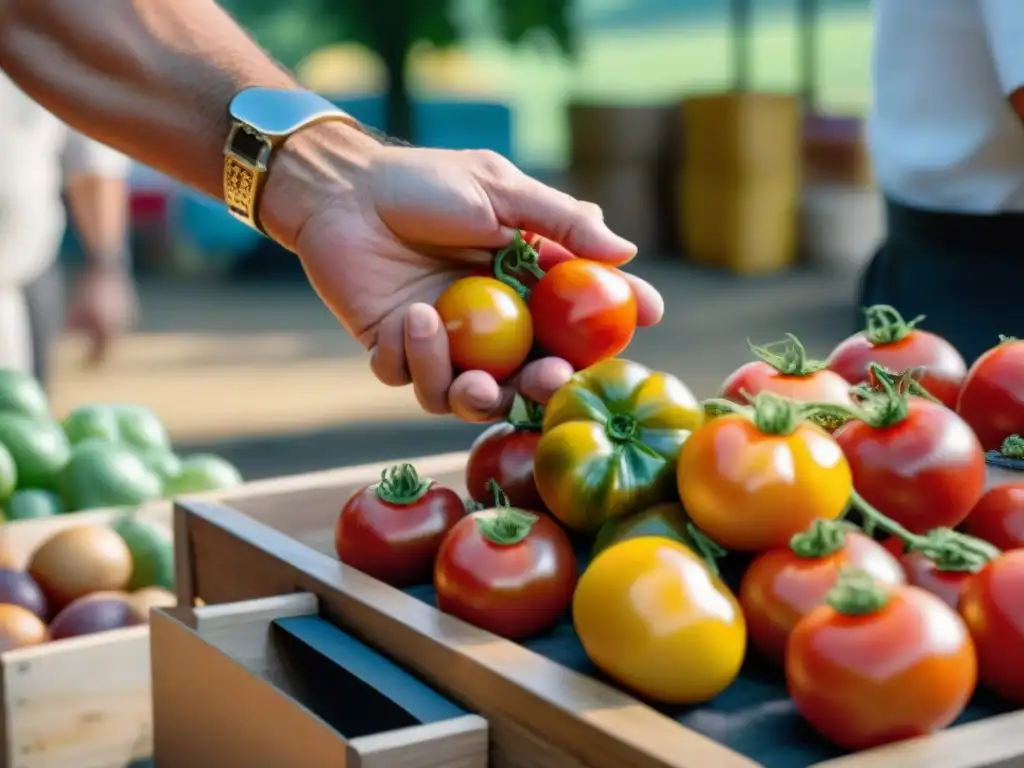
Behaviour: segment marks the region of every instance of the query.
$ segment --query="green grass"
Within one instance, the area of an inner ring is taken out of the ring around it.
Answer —
[[[477,55],[482,73],[495,82],[497,91],[504,93],[513,105],[517,155],[521,163],[531,167],[562,166],[567,158],[566,104],[573,99],[625,103],[663,103],[678,100],[690,92],[729,89],[732,84],[729,31],[723,24],[592,35],[585,41],[579,60],[572,66],[555,55],[528,50],[511,50],[494,42],[470,43],[467,47]],[[818,68],[820,105],[836,113],[862,113],[869,99],[870,16],[866,13],[827,16],[820,26]],[[772,91],[794,91],[797,87],[797,32],[789,20],[771,20],[758,23],[751,52],[752,87]]]

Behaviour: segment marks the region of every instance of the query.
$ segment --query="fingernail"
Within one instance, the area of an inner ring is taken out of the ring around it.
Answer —
[[[604,228],[608,236],[609,244],[613,247],[616,252],[628,253],[634,256],[638,249],[635,244],[612,231],[611,229],[606,226]]]
[[[424,340],[433,337],[437,332],[439,328],[439,319],[436,313],[431,309],[424,307],[413,307],[408,314],[408,328],[410,336],[415,339]]]

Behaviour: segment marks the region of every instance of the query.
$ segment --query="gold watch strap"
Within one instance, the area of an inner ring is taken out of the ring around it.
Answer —
[[[231,127],[224,149],[223,189],[226,206],[234,217],[257,230],[263,232],[259,219],[259,206],[274,151],[296,132],[317,123],[338,120],[359,127],[358,123],[349,115],[323,97],[308,91],[250,88],[240,92],[231,103]]]

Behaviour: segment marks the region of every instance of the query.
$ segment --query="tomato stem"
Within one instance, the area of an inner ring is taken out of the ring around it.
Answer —
[[[536,432],[541,431],[543,425],[544,411],[543,406],[531,400],[517,396],[523,404],[525,413],[525,420],[519,420],[509,419],[509,422],[516,430]]]
[[[625,443],[633,440],[636,436],[639,429],[639,425],[635,417],[629,414],[613,414],[606,424],[606,432],[610,439],[618,443]]]
[[[523,237],[521,231],[517,230],[514,235],[512,243],[499,251],[494,258],[493,267],[494,278],[514,289],[524,301],[529,301],[530,290],[521,280],[509,273],[517,273],[528,272],[539,280],[544,277],[545,273],[539,266],[539,258],[537,252]]]
[[[495,480],[491,479],[488,484],[494,494],[495,502],[494,508],[477,513],[476,522],[482,535],[493,543],[504,546],[510,546],[521,542],[527,537],[538,519],[537,515],[511,506],[508,498]]]
[[[824,557],[838,551],[844,546],[847,534],[855,528],[851,523],[839,520],[816,519],[808,529],[793,536],[790,541],[790,549],[798,556],[802,558],[815,559]]]
[[[804,377],[827,368],[826,362],[810,359],[804,346],[794,334],[788,332],[785,339],[760,346],[755,345],[748,339],[746,343],[751,353],[783,375]],[[783,350],[781,354],[771,349],[783,345]]]
[[[418,501],[428,492],[434,481],[429,478],[421,478],[412,464],[406,463],[390,467],[382,471],[381,479],[374,487],[375,492],[380,499],[388,503],[399,505],[409,505]]]
[[[909,414],[909,402],[907,394],[900,389],[904,387],[904,379],[893,379],[881,366],[871,362],[868,369],[874,376],[879,389],[862,386],[854,387],[854,393],[861,402],[862,407],[854,414],[856,418],[875,428],[887,428],[900,423],[906,419]]]
[[[462,500],[467,514],[479,511],[486,509],[486,505],[471,498],[467,498]]]
[[[919,552],[934,563],[939,570],[976,572],[1000,554],[999,550],[983,540],[963,534],[948,528],[936,528],[923,535],[913,533],[869,504],[857,491],[853,490],[851,496],[851,504],[860,514],[869,533],[878,528],[900,539],[906,552]]]
[[[835,583],[825,597],[825,602],[839,613],[850,616],[860,616],[872,614],[884,608],[889,600],[889,592],[885,587],[874,580],[863,570],[846,568],[841,571]]]
[[[717,561],[727,555],[728,551],[713,540],[691,522],[686,522],[686,530],[690,543],[704,561],[709,571],[716,576],[721,576]]]
[[[1018,341],[1018,337],[1004,335],[999,333],[1000,344],[1004,344]]]
[[[884,345],[896,343],[904,339],[925,319],[925,315],[919,315],[908,322],[892,305],[879,304],[865,308],[866,324],[863,332],[866,339],[873,345]]]
[[[887,382],[901,394],[907,394],[920,397],[941,405],[940,400],[933,396],[918,380],[925,370],[919,367],[906,369],[898,374],[892,372],[873,361],[869,366],[869,371],[875,381],[874,391],[884,392],[883,381]]]
[[[1014,434],[1007,437],[1002,444],[999,452],[1002,457],[1016,460],[1020,460],[1024,459],[1024,438],[1017,434]]]

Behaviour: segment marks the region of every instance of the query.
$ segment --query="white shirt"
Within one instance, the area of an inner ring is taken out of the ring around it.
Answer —
[[[1024,0],[874,0],[876,19],[873,67],[873,102],[869,136],[877,178],[883,191],[893,199],[919,208],[964,213],[992,213],[1002,211],[1024,211],[1024,123],[1008,104],[1007,96],[1024,85]]]
[[[0,286],[23,286],[43,272],[57,257],[65,227],[65,213],[61,196],[65,177],[76,174],[92,174],[124,178],[130,167],[128,159],[113,150],[73,131],[19,90],[10,80],[0,73]]]

